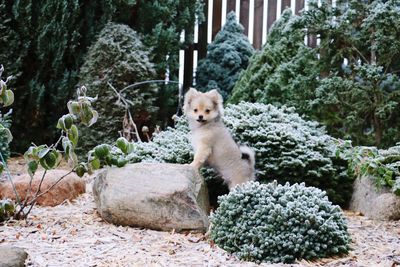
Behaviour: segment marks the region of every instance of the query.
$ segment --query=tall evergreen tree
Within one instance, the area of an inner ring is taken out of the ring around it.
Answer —
[[[93,103],[93,107],[99,112],[99,118],[96,124],[83,128],[80,137],[80,147],[86,152],[101,143],[112,143],[120,136],[118,132],[122,130],[123,121],[125,113],[125,108],[117,103],[118,97],[108,83],[119,90],[137,82],[154,79],[155,75],[154,65],[149,60],[149,51],[143,44],[140,39],[138,34],[128,26],[121,24],[109,23],[100,33],[95,43],[90,47],[83,66],[80,71],[80,85],[85,85],[88,90],[88,95],[96,96],[99,98]],[[125,92],[124,95],[130,102],[130,108],[135,122],[140,129],[154,119],[157,109],[154,104],[156,99],[157,91],[153,85],[147,85],[133,88]]]
[[[221,30],[216,36],[214,41],[208,46],[208,52],[206,58],[200,61],[199,62],[196,74],[196,86],[199,90],[206,91],[213,89],[219,89],[225,100],[229,95],[241,71],[247,68],[250,58],[254,52],[254,50],[247,37],[243,34],[244,30],[243,26],[238,23],[234,12],[232,11],[227,16],[226,23]]]
[[[1,33],[0,40],[0,63],[4,65],[9,75],[15,75],[16,79],[11,84],[15,90],[15,100],[12,131],[15,138],[13,144],[17,150],[24,150],[31,141],[39,143],[51,142],[54,136],[54,126],[60,114],[64,112],[65,104],[73,93],[78,80],[78,71],[83,61],[83,56],[99,30],[110,20],[126,19],[129,15],[129,8],[136,3],[131,0],[117,0],[84,1],[78,0],[66,1],[50,0],[40,1],[26,0],[14,1],[0,0]]]

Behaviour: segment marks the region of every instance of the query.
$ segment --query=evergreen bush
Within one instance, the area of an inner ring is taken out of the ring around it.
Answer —
[[[279,108],[270,105],[243,102],[237,105],[228,105],[225,111],[224,122],[238,142],[252,147],[256,153],[256,167],[258,180],[265,182],[276,180],[281,183],[289,182],[294,183],[305,182],[307,186],[314,186],[326,191],[331,201],[336,204],[345,205],[351,198],[353,177],[347,174],[347,160],[336,156],[337,144],[338,140],[326,134],[325,130],[316,122],[303,120],[292,108],[283,107]]]
[[[78,80],[78,71],[83,62],[83,57],[94,38],[109,20],[126,21],[135,2],[131,0],[122,0],[112,1],[108,0],[88,1],[77,0],[69,1],[50,0],[38,1],[32,0],[16,1],[0,0],[0,48],[1,46],[0,61],[11,74],[16,78],[12,84],[16,91],[15,98],[12,131],[15,137],[13,144],[14,149],[21,152],[32,143],[51,143],[58,133],[53,129],[59,117],[66,111],[64,104],[73,96]]]
[[[225,100],[227,99],[230,94],[241,71],[246,69],[250,58],[255,51],[246,36],[243,34],[244,30],[243,26],[238,23],[234,12],[232,11],[227,16],[226,23],[221,30],[215,37],[215,39],[212,43],[208,45],[207,57],[199,61],[196,76],[196,87],[202,91],[207,91],[213,89],[217,89],[222,95]]]
[[[88,94],[98,96],[98,100],[93,104],[99,115],[98,123],[89,128],[82,129],[80,142],[82,151],[86,151],[101,143],[111,143],[119,137],[118,131],[122,130],[122,123],[125,112],[125,108],[117,104],[118,97],[108,83],[112,84],[117,90],[120,90],[128,85],[141,81],[153,79],[155,75],[154,66],[149,60],[149,53],[142,43],[137,33],[126,25],[109,23],[100,33],[96,42],[90,47],[83,66],[80,70],[80,84],[85,84],[88,90]],[[158,109],[154,105],[157,92],[156,87],[149,85],[143,85],[126,91],[125,96],[131,103],[131,111],[139,129],[150,121]]]
[[[294,106],[299,113],[306,115],[309,119],[316,120],[327,126],[327,132],[336,137],[350,139],[357,145],[374,145],[380,147],[393,146],[400,138],[400,100],[400,78],[398,72],[400,65],[399,55],[400,51],[400,11],[397,0],[359,1],[353,0],[349,1],[339,0],[334,7],[330,1],[309,1],[309,8],[298,16],[292,16],[290,10],[286,10],[272,28],[262,51],[252,58],[248,67],[241,75],[233,90],[230,102],[237,103],[244,101],[268,103],[278,105]],[[303,42],[307,35],[315,38],[317,35],[320,40],[314,47],[309,47]]]
[[[350,237],[347,231],[347,225],[340,208],[333,205],[326,196],[325,192],[313,187],[305,187],[304,184],[284,185],[278,185],[277,183],[261,184],[257,182],[249,182],[233,189],[229,194],[220,197],[218,209],[210,216],[211,228],[210,237],[218,246],[244,260],[257,262],[290,263],[302,259],[308,260],[347,253],[349,249]]]

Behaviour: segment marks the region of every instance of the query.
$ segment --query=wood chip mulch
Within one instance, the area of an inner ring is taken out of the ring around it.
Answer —
[[[67,202],[55,207],[35,207],[27,221],[12,221],[0,226],[0,246],[7,245],[17,246],[26,249],[29,255],[27,266],[160,266],[363,266],[367,267],[372,266],[400,266],[400,221],[381,221],[371,220],[356,213],[344,212],[348,221],[349,231],[352,237],[351,252],[343,257],[324,259],[310,262],[303,260],[291,265],[277,264],[257,264],[241,261],[214,245],[201,234],[163,232],[136,228],[111,225],[100,218],[96,211],[89,178],[87,192],[72,202]]]

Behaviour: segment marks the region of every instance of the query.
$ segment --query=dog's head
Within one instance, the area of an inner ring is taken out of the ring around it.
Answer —
[[[188,92],[185,95],[183,110],[188,119],[196,121],[201,124],[205,124],[206,123],[214,120],[219,117],[223,116],[223,100],[221,95],[215,89],[205,93],[200,92],[193,88],[190,88]]]

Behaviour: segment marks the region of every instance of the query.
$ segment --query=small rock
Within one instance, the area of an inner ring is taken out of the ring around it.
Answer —
[[[209,224],[208,217],[209,203],[206,185],[203,178],[193,168],[188,165],[139,163],[128,165],[122,168],[111,168],[99,173],[93,184],[93,192],[98,212],[105,221],[119,225],[141,227],[158,230],[169,231],[175,229],[176,231],[189,230],[199,232],[205,232]]]
[[[27,252],[24,249],[16,247],[7,246],[3,246],[1,247],[0,248],[0,267],[23,267],[25,266],[25,262],[28,256]]]
[[[400,220],[400,197],[395,195],[385,188],[378,188],[373,182],[373,177],[364,176],[356,179],[353,186],[354,190],[350,204],[350,209],[359,212],[372,219],[387,220]]]
[[[47,193],[37,199],[37,204],[43,206],[55,206],[60,204],[66,200],[71,200],[85,192],[86,184],[84,180],[78,177],[74,172],[65,177]],[[48,170],[41,186],[41,192],[45,191],[57,181],[61,177],[67,174],[70,171],[62,170]],[[14,176],[13,181],[20,198],[21,199],[25,199],[25,197],[28,192],[30,177],[28,174],[18,176]],[[5,198],[16,199],[11,183],[8,180],[0,183],[0,199]],[[31,195],[35,193],[40,183],[40,180],[43,174],[43,171],[38,171],[33,177]]]

